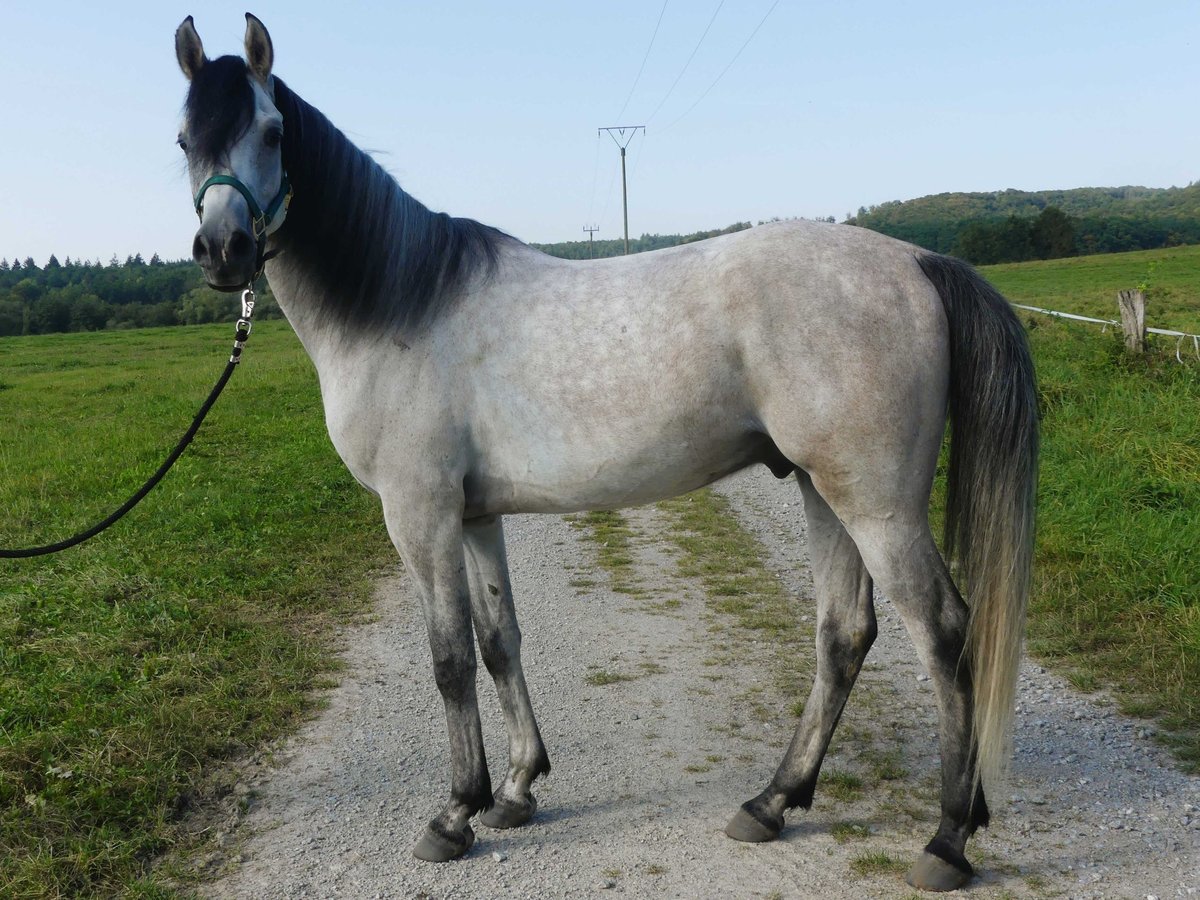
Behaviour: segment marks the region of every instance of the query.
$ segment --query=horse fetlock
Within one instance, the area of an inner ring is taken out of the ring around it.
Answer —
[[[548,776],[551,771],[551,766],[549,758],[544,746],[539,741],[539,746],[533,763],[528,768],[530,774],[530,782],[542,776]]]
[[[982,786],[978,786],[975,795],[971,810],[971,833],[981,827],[988,827],[990,820],[990,812],[984,794]]]
[[[468,785],[461,787],[454,787],[451,793],[452,801],[451,808],[438,820],[445,822],[447,827],[452,828],[467,821],[471,816],[491,807],[493,803],[492,788],[489,773],[485,769],[479,776],[471,779]],[[449,810],[454,810],[453,816]]]

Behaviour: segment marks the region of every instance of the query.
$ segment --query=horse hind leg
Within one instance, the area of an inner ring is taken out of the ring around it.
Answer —
[[[737,840],[755,842],[775,839],[783,827],[785,810],[796,807],[810,808],[821,763],[858,673],[877,632],[872,595],[872,581],[851,538],[802,470],[796,473],[803,494],[808,528],[808,540],[817,601],[817,671],[808,701],[784,759],[765,791],[745,803],[726,827],[726,835]]]
[[[968,612],[937,549],[922,510],[885,519],[875,516],[848,517],[845,523],[882,590],[896,606],[933,684],[938,709],[941,762],[941,817],[938,830],[908,875],[908,883],[920,889],[940,891],[953,890],[967,883],[975,873],[964,855],[966,842],[978,827],[988,825],[989,814],[983,791],[976,777],[976,749],[972,724],[974,705],[972,678],[968,659],[963,652],[967,636]]]
[[[481,656],[496,686],[509,740],[509,764],[506,777],[495,793],[493,806],[480,815],[481,824],[494,828],[513,828],[529,822],[538,807],[529,787],[538,776],[550,773],[550,764],[532,708],[520,660],[521,635],[516,618],[500,517],[469,521],[464,524],[464,546],[471,589],[472,614]]]

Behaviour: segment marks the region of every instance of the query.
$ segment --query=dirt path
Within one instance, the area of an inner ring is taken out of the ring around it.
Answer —
[[[205,890],[213,897],[561,897],[617,893],[638,897],[904,897],[910,893],[893,869],[908,864],[931,834],[936,807],[937,766],[931,691],[889,603],[879,600],[880,633],[828,760],[812,812],[792,812],[781,841],[752,847],[727,840],[721,828],[740,802],[760,790],[782,754],[794,720],[784,713],[797,698],[778,695],[777,648],[712,613],[696,580],[680,576],[669,517],[654,508],[625,514],[636,536],[631,593],[615,593],[580,530],[557,517],[518,517],[507,522],[509,553],[523,630],[526,671],[554,771],[535,787],[540,807],[533,824],[511,832],[477,828],[479,840],[467,858],[444,866],[418,863],[409,850],[447,790],[447,742],[418,607],[404,578],[387,579],[380,587],[378,620],[348,637],[348,670],[325,712],[276,753],[274,763],[242,786],[246,815],[219,840],[225,872]],[[1200,894],[1200,780],[1178,774],[1140,726],[1068,691],[1060,680],[1028,666],[1022,678],[1015,775],[1006,802],[995,802],[995,826],[972,842],[969,853],[983,876],[968,890],[973,896],[1170,897]],[[720,486],[744,525],[759,536],[773,568],[798,597],[797,615],[812,616],[798,490],[751,472]],[[497,779],[507,758],[502,724],[487,677],[481,671],[480,690],[490,764]]]

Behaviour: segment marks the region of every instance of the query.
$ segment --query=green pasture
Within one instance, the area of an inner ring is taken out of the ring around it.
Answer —
[[[0,562],[0,897],[155,895],[166,891],[169,872],[147,866],[155,858],[181,859],[192,844],[193,811],[206,809],[228,788],[230,764],[303,718],[335,667],[338,628],[369,610],[371,572],[394,563],[375,500],[352,481],[328,444],[312,367],[285,322],[258,325],[243,364],[194,444],[164,482],[132,515],[92,543],[44,561]],[[1143,359],[1128,359],[1113,333],[1022,312],[1030,330],[1040,375],[1044,430],[1036,588],[1030,627],[1030,646],[1085,689],[1109,688],[1125,709],[1154,717],[1186,766],[1200,763],[1200,569],[1195,558],[1200,542],[1200,363],[1177,365],[1173,342]],[[231,327],[225,325],[0,339],[0,546],[53,541],[104,515],[143,481],[184,429],[227,357]],[[1175,250],[994,267],[985,273],[1017,302],[1113,318],[1116,291],[1150,278],[1150,323],[1200,331],[1200,247]]]
[[[1162,735],[1189,769],[1200,767],[1200,360],[1180,365],[1169,348],[1135,360],[1126,356],[1120,333],[1099,334],[1099,327],[1026,314],[1038,369],[1043,429],[1035,583],[1029,626],[1030,645],[1035,653],[1058,664],[1080,689],[1109,689],[1125,712],[1159,718]]]
[[[1148,326],[1200,334],[1200,245],[1174,248],[1021,263],[1003,264],[983,267],[979,270],[1014,302],[1110,320],[1119,320],[1117,294],[1118,290],[1142,288],[1147,296],[1147,322]]]
[[[259,323],[242,364],[195,441],[163,483],[127,518],[88,544],[43,560],[0,561],[0,897],[86,896],[153,891],[144,873],[149,859],[189,841],[179,822],[224,790],[218,763],[241,755],[298,721],[335,665],[335,626],[367,609],[370,569],[391,561],[376,501],[352,481],[328,443],[313,368],[285,322]],[[55,541],[102,517],[134,490],[173,447],[228,358],[232,325],[0,339],[0,547]]]

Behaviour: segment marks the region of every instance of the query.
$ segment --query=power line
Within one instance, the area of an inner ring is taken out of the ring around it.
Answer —
[[[716,18],[724,4],[725,0],[720,0],[712,16],[688,58],[668,90],[654,110],[646,120],[649,123],[666,102],[684,74],[687,70],[712,26]]]
[[[622,117],[629,102],[639,82],[657,35],[664,14],[669,0],[664,0],[655,28],[644,56],[636,77],[628,95],[618,115],[618,120]]]
[[[708,94],[731,68],[761,28],[765,21],[779,4],[780,0],[775,0],[758,24],[745,41],[734,56],[716,78],[687,110],[663,129],[665,131],[671,128],[690,113]]]

